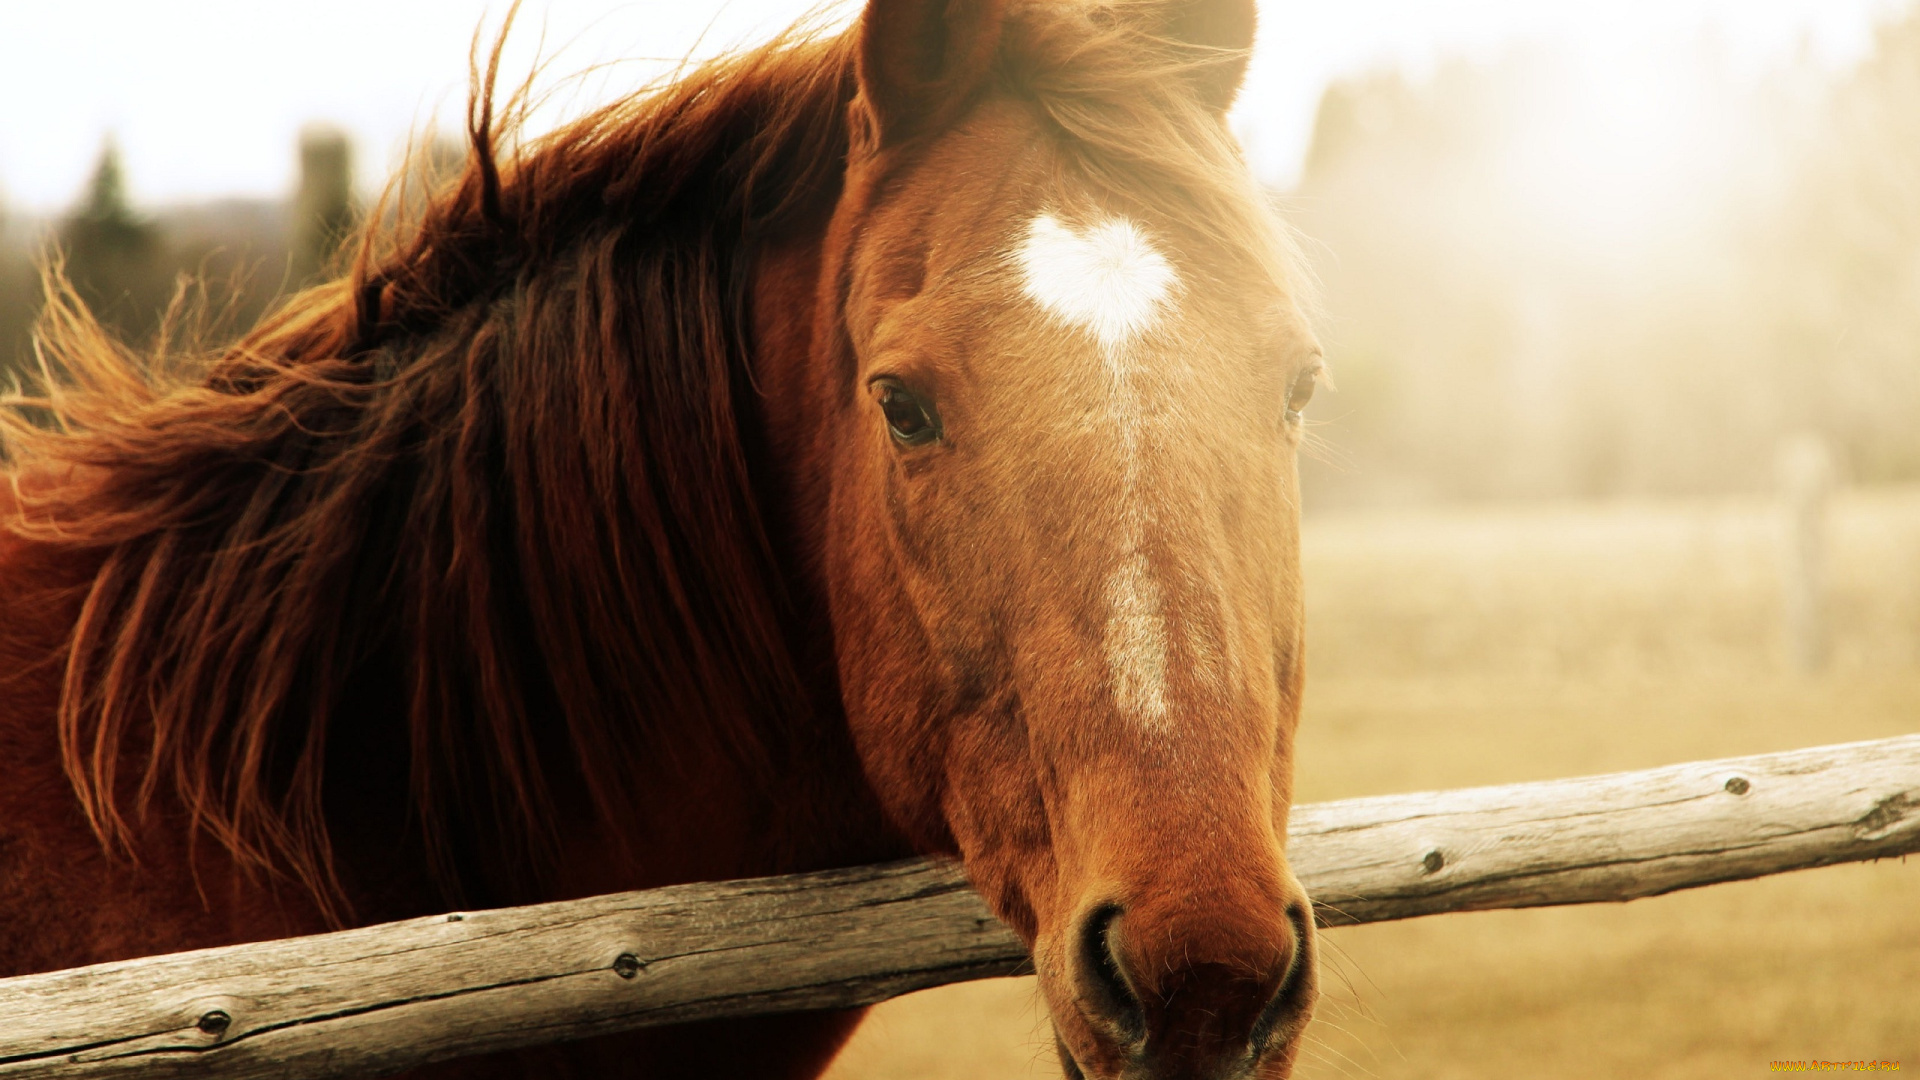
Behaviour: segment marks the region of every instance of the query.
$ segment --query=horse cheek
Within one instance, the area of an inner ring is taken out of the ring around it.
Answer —
[[[828,551],[832,617],[839,661],[842,696],[850,729],[866,777],[890,819],[917,848],[939,847],[947,834],[938,809],[937,786],[926,782],[936,772],[940,754],[936,725],[930,721],[936,688],[930,680],[932,645],[925,628],[925,590],[917,588],[897,535],[903,514],[896,500],[888,495],[886,451],[855,447],[843,458],[842,481],[833,501]]]

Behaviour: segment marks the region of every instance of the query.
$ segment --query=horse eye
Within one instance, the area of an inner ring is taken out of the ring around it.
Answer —
[[[884,379],[875,383],[879,405],[886,419],[890,432],[895,439],[905,445],[920,445],[934,440],[940,436],[940,425],[937,412],[931,404],[894,380]]]
[[[1298,422],[1306,405],[1310,402],[1319,379],[1324,371],[1323,365],[1316,364],[1297,375],[1290,389],[1287,405],[1287,419],[1291,422]]]

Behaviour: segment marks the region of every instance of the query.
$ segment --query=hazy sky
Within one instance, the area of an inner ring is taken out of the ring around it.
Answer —
[[[148,204],[228,195],[276,195],[291,188],[295,133],[307,122],[342,125],[356,137],[363,180],[377,183],[408,133],[434,114],[456,122],[463,100],[469,39],[476,24],[506,7],[498,0],[0,0],[0,204],[53,211],[73,200],[109,132],[122,148],[135,198]],[[1523,42],[1548,42],[1579,53],[1601,80],[1631,81],[1635,58],[1652,49],[1701,46],[1723,56],[1728,72],[1748,78],[1801,56],[1828,68],[1851,62],[1868,49],[1874,24],[1905,7],[1900,0],[1264,0],[1260,41],[1235,120],[1264,176],[1285,183],[1297,169],[1320,92],[1330,79],[1393,65],[1420,73],[1448,55],[1490,56]],[[631,89],[662,69],[658,61],[756,39],[812,7],[810,0],[526,0],[512,71],[525,71],[542,27],[556,77],[617,60],[656,59],[608,65],[570,87],[566,100],[585,105]]]

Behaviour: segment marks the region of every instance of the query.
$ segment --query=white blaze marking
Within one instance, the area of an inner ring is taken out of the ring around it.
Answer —
[[[1049,312],[1069,324],[1091,332],[1106,353],[1115,353],[1157,323],[1160,309],[1177,280],[1173,269],[1133,223],[1115,217],[1076,233],[1045,212],[1034,219],[1021,254],[1027,294]]]
[[[1169,648],[1161,591],[1142,546],[1149,512],[1140,495],[1138,455],[1142,444],[1143,408],[1134,377],[1141,366],[1136,345],[1158,323],[1179,279],[1174,270],[1135,224],[1122,218],[1109,218],[1078,232],[1044,212],[1033,220],[1019,255],[1026,294],[1058,320],[1094,336],[1107,377],[1107,403],[1122,461],[1123,526],[1119,563],[1106,582],[1107,623],[1104,632],[1110,682],[1118,705],[1144,720],[1158,723],[1168,711],[1165,691]]]
[[[1144,554],[1138,550],[1137,545],[1125,554],[1119,567],[1110,575],[1106,589],[1109,614],[1104,636],[1110,677],[1118,704],[1139,716],[1154,721],[1163,720],[1167,712],[1165,690],[1168,645],[1166,628],[1161,609],[1161,592]]]

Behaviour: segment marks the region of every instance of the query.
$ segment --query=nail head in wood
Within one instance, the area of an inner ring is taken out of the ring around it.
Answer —
[[[230,1014],[223,1010],[211,1010],[200,1016],[195,1026],[203,1033],[217,1039],[223,1036],[230,1027],[232,1020]]]
[[[1428,851],[1422,859],[1422,866],[1425,873],[1430,874],[1435,873],[1442,869],[1446,863],[1445,857],[1439,849],[1435,848]]]
[[[633,979],[644,965],[633,953],[622,953],[614,960],[613,969],[622,979]]]
[[[1726,780],[1724,787],[1727,792],[1737,796],[1744,795],[1749,791],[1751,786],[1748,780],[1740,776],[1733,776]]]

